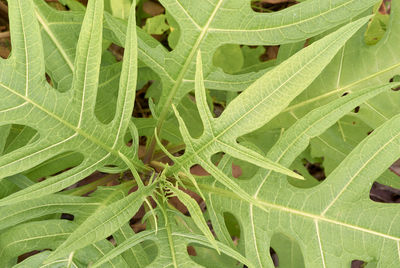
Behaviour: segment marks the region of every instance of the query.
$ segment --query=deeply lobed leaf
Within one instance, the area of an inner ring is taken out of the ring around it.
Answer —
[[[1,254],[8,265],[14,265],[18,255],[30,250],[42,250],[47,242],[53,253],[43,252],[20,263],[17,267],[62,264],[73,267],[109,265],[121,267],[201,267],[207,263],[187,254],[187,246],[194,244],[218,249],[224,256],[215,257],[222,263],[241,263],[249,267],[273,267],[268,248],[274,237],[289,239],[293,249],[301,248],[305,267],[347,267],[354,258],[373,261],[383,267],[396,267],[398,256],[394,254],[399,247],[398,210],[396,204],[374,204],[368,197],[370,185],[398,156],[398,115],[390,119],[358,145],[336,169],[331,169],[325,182],[310,189],[295,188],[285,177],[304,178],[291,171],[291,165],[309,145],[313,138],[324,140],[324,132],[357,106],[390,96],[389,89],[397,84],[384,85],[380,79],[374,80],[376,87],[362,88],[357,86],[381,75],[379,68],[360,80],[341,87],[343,70],[347,53],[354,54],[359,30],[371,17],[365,17],[354,21],[315,42],[295,55],[291,51],[300,50],[299,43],[283,45],[275,67],[254,72],[228,75],[211,65],[212,53],[224,43],[257,45],[284,44],[301,41],[348,21],[374,4],[372,0],[331,2],[312,0],[273,14],[258,14],[250,10],[249,1],[161,1],[167,10],[166,17],[173,27],[179,26],[181,35],[170,53],[143,32],[136,29],[135,8],[131,8],[128,24],[106,13],[103,22],[103,1],[90,0],[84,16],[82,12],[56,12],[40,0],[18,1],[10,1],[10,13],[13,53],[10,59],[1,61],[0,94],[0,147],[1,207],[0,227],[6,231],[0,236]],[[120,172],[128,169],[132,171],[139,189],[123,198],[128,189],[122,183],[120,190],[101,191],[87,198],[53,194],[82,179],[94,171]],[[186,152],[179,158],[162,148],[175,164],[171,167],[160,164],[156,168],[166,168],[162,174],[154,173],[149,181],[148,168],[138,158],[138,135],[150,137],[145,162],[151,164],[155,144],[154,132],[182,150],[182,137]],[[149,103],[153,119],[132,120],[138,57],[141,65],[140,73],[153,79],[155,71],[161,82],[155,104]],[[198,191],[205,200],[217,241],[212,235],[195,201],[176,187],[168,187],[188,208],[193,217],[187,218],[167,206],[164,180],[177,181]],[[274,127],[275,122],[288,114],[297,120],[287,121],[288,128],[265,156],[243,136],[252,133],[265,125]],[[65,159],[70,152],[83,154],[83,161],[71,169],[35,184],[19,173],[33,174],[49,170],[56,159]],[[209,97],[206,88],[243,92],[237,97],[230,93],[227,107],[219,118],[214,118],[209,108]],[[336,65],[337,58],[341,56],[339,75],[334,93],[321,89],[315,98],[303,100],[304,96],[313,91]],[[135,235],[127,224],[140,207],[145,200],[151,211],[144,217],[148,230]],[[125,47],[123,64],[107,59],[101,45],[111,40]],[[236,217],[243,228],[238,247],[234,246],[224,218],[227,212]],[[249,172],[248,180],[234,180],[231,175],[232,157],[245,162]],[[322,106],[316,102],[354,86],[355,92]],[[190,174],[190,167],[200,163],[212,176],[201,179]],[[57,213],[73,213],[74,224],[63,220],[45,220]],[[10,146],[11,124],[20,124],[19,135]],[[226,153],[217,166],[210,159],[219,152]],[[185,95],[195,87],[196,107]],[[117,240],[116,248],[104,241],[111,235]],[[45,81],[45,71],[53,78],[54,88]],[[126,146],[126,136],[133,137],[133,147]],[[195,126],[187,120],[201,120],[203,127]],[[375,126],[380,124],[362,115],[363,120]],[[153,210],[149,197],[157,203],[157,209]],[[79,39],[66,34],[80,32]],[[385,72],[392,74],[396,63]],[[174,109],[177,121],[169,116]],[[376,48],[363,49],[374,54]],[[223,262],[227,256],[237,260]],[[71,4],[78,11],[84,7]],[[46,236],[59,238],[51,242]],[[377,114],[381,108],[369,110]],[[324,146],[312,145],[318,150]],[[116,88],[107,92],[109,86]]]

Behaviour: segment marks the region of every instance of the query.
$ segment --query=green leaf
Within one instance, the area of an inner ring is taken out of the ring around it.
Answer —
[[[220,253],[220,251],[217,244],[215,239],[208,226],[202,214],[202,212],[199,206],[195,200],[190,196],[186,193],[175,187],[171,186],[167,187],[170,189],[173,194],[177,196],[180,201],[185,205],[194,221],[197,226],[208,240],[215,249]]]
[[[154,230],[141,232],[129,238],[115,248],[106,255],[93,264],[93,267],[98,267],[108,261],[112,260],[123,252],[132,247],[146,241],[154,241],[157,245],[159,253],[155,260],[151,263],[150,267],[164,267],[168,266],[173,267],[203,267],[191,260],[191,259],[187,254],[187,244],[194,243],[210,248],[209,241],[206,237],[182,231],[177,225],[177,221],[172,217],[173,213],[167,209],[168,216],[165,221],[160,220],[166,224],[165,227],[159,228],[157,232]],[[254,267],[250,261],[234,250],[220,242],[216,241],[218,247],[224,254],[233,258],[250,267]],[[175,218],[181,217],[181,214]]]
[[[17,186],[17,185],[13,183],[8,180],[1,180],[0,183],[0,198],[3,198],[19,190],[21,189]]]
[[[196,253],[196,256],[192,256],[192,260],[193,259],[198,263],[204,267],[210,267],[214,266],[219,267],[240,267],[240,265],[235,259],[231,258],[230,258],[224,254],[219,254],[213,250],[210,249],[205,247],[199,246],[195,246],[193,247]]]
[[[111,204],[106,207],[99,210],[94,213],[73,232],[57,249],[57,250],[50,255],[46,262],[53,261],[71,252],[96,242],[107,237],[119,229],[124,224],[135,214],[142,204],[145,198],[151,194],[155,185],[142,187],[135,192],[122,199]]]
[[[109,10],[111,10],[111,14],[117,18],[126,19],[129,17],[129,11],[132,5],[132,0],[116,0],[110,1],[112,0],[109,0],[105,1],[105,6],[108,7]]]
[[[395,85],[389,84],[384,86],[370,88],[349,94],[326,105],[312,111],[304,117],[296,122],[292,127],[287,130],[269,152],[268,156],[278,162],[286,155],[285,157],[291,157],[291,162],[295,159],[291,156],[292,150],[303,151],[308,145],[311,138],[316,137],[320,135],[331,126],[353,109],[364,102],[384,92],[388,92]],[[282,164],[287,165],[287,163],[283,163]]]
[[[9,59],[0,61],[0,227],[0,257],[5,267],[90,267],[197,267],[220,266],[273,267],[270,246],[276,251],[282,267],[349,267],[352,260],[358,259],[379,267],[397,267],[399,243],[398,204],[384,204],[371,201],[369,196],[372,183],[376,180],[393,186],[398,185],[398,178],[387,169],[399,156],[400,117],[397,110],[399,94],[391,89],[400,85],[395,76],[398,71],[398,17],[400,4],[393,2],[390,19],[379,24],[387,32],[373,31],[378,19],[365,17],[377,0],[326,1],[309,0],[274,13],[258,13],[251,10],[250,1],[186,1],[161,0],[166,14],[148,19],[145,29],[137,26],[134,5],[130,10],[128,24],[125,19],[132,1],[89,1],[86,9],[72,1],[63,1],[75,11],[55,11],[42,0],[9,1],[12,53]],[[321,164],[327,177],[323,182],[316,181],[304,166],[303,159]],[[260,63],[259,56],[267,45],[281,45],[277,60]],[[204,215],[195,200],[179,189],[177,185],[199,193],[208,208]],[[111,43],[124,47],[123,61],[118,63],[107,49]],[[191,218],[172,207],[171,196],[177,197],[189,210]],[[150,36],[148,32],[164,33],[172,52]],[[378,34],[382,39],[374,45],[364,45],[365,30],[368,36]],[[44,251],[17,264],[18,256],[35,250]],[[134,214],[135,228],[145,222],[146,230],[134,234],[130,224]],[[143,136],[147,137],[146,152],[142,163],[138,156],[143,147]],[[208,176],[195,176],[193,166],[206,169]],[[201,256],[191,257],[187,246],[193,246]],[[135,97],[148,90],[133,111]],[[99,187],[112,181],[122,183],[115,187]],[[137,212],[145,200],[145,216]],[[139,189],[126,195],[132,184]],[[133,118],[132,114],[143,114],[142,118]],[[211,220],[212,231],[208,228],[207,220]],[[121,175],[104,175],[100,173],[117,173]],[[147,98],[148,106],[140,107]],[[220,116],[215,118],[210,107]],[[247,46],[259,46],[253,51]],[[143,222],[136,222],[138,215]]]
[[[80,23],[83,19],[84,14],[77,12],[64,12],[52,9],[47,4],[40,0],[35,0],[36,14],[41,30],[44,49],[46,73],[51,77],[51,80],[56,89],[63,92],[69,90],[72,82],[76,49],[76,45],[81,27]],[[96,117],[103,123],[108,123],[114,118],[118,92],[118,85],[120,77],[121,67],[120,62],[106,66],[101,66],[100,70],[99,87],[96,100],[95,113]],[[109,51],[104,51],[102,57],[113,57]]]
[[[225,72],[229,74],[233,74],[241,70],[244,63],[244,57],[242,53],[241,49],[239,45],[229,44],[219,47],[215,52],[215,53],[213,57],[213,63],[216,67],[220,67]]]
[[[373,18],[369,23],[367,31],[365,33],[365,43],[368,45],[374,45],[379,42],[385,33],[386,31],[387,25],[389,21],[389,14],[382,14],[378,11],[382,3],[377,3],[374,8],[374,12],[375,16]]]
[[[216,211],[210,215],[218,215],[224,211],[228,211],[239,218],[242,226],[248,226],[244,232],[252,238],[245,243],[246,257],[258,261],[258,266],[266,265],[269,252],[261,250],[266,247],[264,242],[276,232],[281,232],[292,239],[308,245],[303,252],[306,267],[312,265],[326,267],[333,265],[345,266],[352,261],[351,256],[361,254],[360,259],[367,257],[360,246],[353,244],[353,241],[363,241],[367,238],[394,246],[398,243],[398,235],[386,225],[381,225],[381,222],[371,223],[370,219],[376,217],[385,218],[390,222],[395,213],[395,206],[389,206],[368,201],[369,188],[375,178],[389,165],[394,161],[396,154],[385,154],[390,150],[381,144],[385,144],[393,150],[399,150],[392,147],[395,141],[383,136],[396,136],[395,132],[388,131],[398,119],[394,118],[391,122],[361,143],[335,171],[329,176],[321,187],[308,189],[295,188],[286,181],[281,181],[281,175],[270,171],[259,171],[252,180],[257,180],[257,185],[248,191],[256,197],[254,204],[244,205],[239,196],[232,198],[231,193],[223,194],[222,190],[207,188],[211,191],[208,207]],[[391,84],[377,88],[372,88],[349,95],[311,112],[286,131],[279,141],[267,155],[284,165],[290,165],[297,155],[306,148],[310,139],[314,136],[318,136],[354,107],[367,100],[391,88]],[[331,257],[330,252],[337,250],[336,244],[339,239],[345,244],[346,253],[339,258]],[[389,265],[396,257],[389,254],[379,261],[384,265]],[[266,217],[278,218],[283,227],[277,226],[276,222],[262,223]],[[231,202],[239,206],[246,206],[241,212],[230,209],[233,205],[225,206]],[[337,201],[337,214],[326,214]],[[379,254],[379,247],[376,243],[374,254]],[[250,213],[250,219],[241,215]],[[380,157],[376,152],[385,151]],[[381,149],[365,149],[374,146]],[[338,202],[348,196],[346,201]],[[341,233],[339,237],[332,235]],[[352,174],[357,174],[353,179]],[[219,230],[217,235],[222,235]],[[350,235],[352,239],[346,239]],[[379,163],[375,161],[385,161]]]
[[[280,234],[277,234],[272,237],[271,242],[271,246],[275,252],[278,252],[278,256],[285,256],[285,258],[279,258],[279,267],[293,267],[304,268],[304,262],[303,257],[301,253],[301,250],[297,243],[284,235]]]
[[[400,28],[397,22],[400,17],[400,4],[394,1],[391,6],[391,12],[385,35],[377,44],[370,46],[365,44],[364,38],[365,28],[355,34],[321,74],[318,79],[286,108],[284,112],[270,124],[269,129],[280,128],[287,128],[300,118],[312,110],[340,97],[346,93],[355,92],[371,86],[378,86],[388,82],[400,72],[400,66],[398,60],[399,54],[396,48]],[[352,113],[352,117],[345,117],[325,133],[312,141],[311,150],[314,157],[324,157],[324,165],[327,175],[354,149],[356,145],[372,131],[394,116],[398,114],[397,104],[400,100],[400,95],[393,91],[390,91],[361,105],[358,113]],[[399,180],[394,178],[390,184],[397,185]],[[386,179],[385,184],[390,183]],[[283,125],[277,122],[283,122]]]
[[[64,93],[57,92],[47,84],[44,74],[43,54],[40,46],[32,45],[40,41],[39,28],[34,15],[32,3],[28,1],[23,10],[19,10],[17,2],[10,3],[11,28],[15,30],[27,28],[28,23],[31,30],[27,32],[22,31],[24,39],[15,34],[12,35],[14,49],[12,57],[6,61],[2,60],[2,68],[11,72],[0,83],[0,88],[5,100],[10,99],[15,101],[2,101],[0,117],[3,124],[12,123],[27,124],[39,130],[40,138],[34,143],[14,151],[0,158],[1,167],[0,171],[2,178],[29,169],[58,154],[68,151],[76,151],[82,153],[84,157],[83,162],[76,167],[18,192],[0,201],[2,205],[24,200],[58,191],[80,180],[102,166],[109,164],[124,166],[129,165],[120,159],[120,155],[126,155],[132,165],[140,169],[145,168],[135,157],[135,153],[125,145],[124,136],[130,120],[130,115],[134,102],[134,90],[132,86],[136,83],[136,71],[132,71],[136,63],[135,51],[136,43],[134,38],[128,40],[126,56],[122,73],[116,111],[113,121],[106,125],[100,124],[93,113],[98,82],[101,47],[102,3],[96,2],[90,2],[77,47],[72,89]],[[16,71],[23,76],[15,83],[8,79]],[[5,66],[13,65],[18,60],[20,71]],[[18,13],[23,14],[24,20],[18,20]],[[18,117],[21,113],[27,114],[24,118]],[[134,36],[135,27],[129,27],[134,30],[130,36]],[[24,57],[27,52],[30,58]],[[37,94],[44,91],[47,94]]]
[[[368,18],[363,18],[342,28],[298,53],[282,64],[267,73],[249,87],[229,104],[222,115],[216,119],[212,117],[205,100],[204,87],[202,83],[201,61],[199,59],[196,77],[196,90],[197,104],[204,128],[204,133],[200,138],[194,139],[190,136],[182,120],[178,115],[181,132],[187,147],[184,155],[175,161],[175,165],[171,168],[171,172],[177,173],[179,169],[187,170],[196,163],[202,166],[228,188],[237,193],[247,200],[252,199],[231,180],[222,174],[218,170],[209,160],[212,154],[222,151],[233,156],[264,168],[270,169],[299,178],[299,176],[289,172],[276,163],[241,145],[237,144],[236,139],[240,136],[255,130],[265,124],[280,112],[303,90],[312,82],[329,62],[344,43],[366,22]]]
[[[213,55],[218,47],[227,43],[234,44],[269,45],[283,44],[302,40],[316,35],[343,23],[366,10],[378,1],[376,0],[349,1],[342,0],[329,3],[323,0],[311,0],[273,14],[262,14],[251,11],[249,2],[240,0],[230,1],[216,1],[212,3],[205,1],[183,1],[178,4],[174,1],[166,0],[161,2],[171,16],[175,19],[180,29],[180,40],[174,49],[174,53],[170,53],[156,41],[138,31],[139,40],[139,59],[147,66],[159,75],[163,88],[162,94],[157,106],[157,128],[161,128],[164,122],[171,113],[171,104],[177,106],[182,97],[189,91],[193,89],[196,55],[199,49],[202,53],[202,57],[204,64],[205,84],[207,88],[213,88],[238,91],[245,89],[255,77],[260,78],[260,74],[248,74],[241,76],[235,76],[223,75],[211,64]],[[112,31],[106,33],[110,38],[123,44],[124,38],[124,23],[106,15],[106,23]],[[165,66],[165,62],[172,63]],[[238,87],[241,83],[243,87]]]
[[[64,5],[68,6],[68,7],[70,10],[83,11],[85,10],[85,6],[81,3],[76,0],[60,0],[59,2]]]
[[[150,18],[146,20],[146,25],[142,28],[149,34],[161,35],[162,34],[170,28],[168,24],[166,24],[166,16],[163,14],[162,14]]]
[[[104,263],[110,260],[111,260],[130,248],[139,244],[139,243],[149,239],[154,238],[155,230],[150,230],[152,231],[145,231],[133,236],[132,236],[123,242],[115,248],[102,258],[97,261],[97,262],[93,264],[93,268],[101,266]],[[163,228],[158,231],[163,232]]]
[[[129,265],[135,267],[144,267],[148,266],[151,262],[151,260],[145,250],[145,247],[141,245],[134,245],[136,246],[132,246],[127,250],[122,253],[122,256]],[[135,234],[129,224],[125,224],[120,228],[121,229],[112,235],[115,239],[118,245],[122,244],[125,241],[130,238]]]
[[[31,222],[16,226],[0,234],[0,254],[2,261],[2,267],[15,267],[18,256],[31,251],[36,250],[55,249],[71,232],[76,226],[73,222],[62,220],[49,220],[41,221]],[[105,252],[110,251],[113,247],[108,241],[103,240],[95,244],[87,247],[84,250],[76,252],[73,256],[72,262],[79,267],[87,267],[89,263],[103,256]],[[129,267],[120,255],[116,258],[108,261],[108,265],[119,267]],[[31,260],[23,262],[18,266],[27,267],[25,263],[36,263],[34,267],[47,267],[41,265],[47,254],[40,256],[39,261]],[[56,261],[48,264],[49,266],[58,262],[64,263],[68,263],[69,259],[69,255],[66,255]]]
[[[41,29],[41,35],[43,44],[46,67],[46,71],[52,79],[53,84],[59,91],[63,92],[69,90],[71,87],[73,76],[74,65],[76,50],[75,50],[79,35],[81,24],[76,23],[76,21],[80,22],[83,20],[84,14],[74,12],[68,13],[55,10],[42,1],[38,0],[34,0],[35,8],[35,14]]]
[[[23,201],[7,206],[0,207],[1,216],[0,217],[0,230],[19,224],[20,223],[46,215],[49,215],[57,213],[66,213],[74,215],[74,221],[81,224],[87,217],[100,211],[110,204],[123,198],[126,185],[122,185],[123,188],[117,186],[113,187],[101,188],[89,197],[67,196],[69,195],[55,194],[49,195],[39,198]]]

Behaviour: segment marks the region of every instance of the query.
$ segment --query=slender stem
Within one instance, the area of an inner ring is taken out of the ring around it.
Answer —
[[[139,175],[133,162],[128,159],[124,154],[120,153],[119,152],[120,157],[127,165],[131,171],[135,180],[139,187],[145,186],[144,185]]]
[[[205,36],[205,32],[202,32],[198,37],[183,66],[179,73],[177,78],[164,104],[158,117],[156,126],[157,134],[158,136],[160,133],[162,128],[165,121],[170,113],[171,109],[171,105],[173,104],[173,99],[176,95],[182,83],[184,77],[199,47],[201,42]],[[144,159],[145,163],[150,162],[155,149],[156,142],[153,134],[150,140],[150,145]]]
[[[180,144],[175,146],[174,146],[167,149],[171,154],[173,154],[182,150],[186,148],[186,145],[184,144]],[[158,151],[154,153],[153,161],[154,160],[158,160],[166,156],[166,154],[162,151]]]
[[[150,145],[146,147],[148,148],[143,159],[144,164],[146,164],[150,163],[151,159],[152,159],[153,153],[155,149],[156,141],[154,135],[152,135],[150,139],[148,144],[150,144]]]
[[[148,197],[143,201],[145,201],[145,205],[144,207],[146,215],[149,211],[151,212],[153,217],[149,217],[148,223],[149,222],[151,226],[151,229],[156,229],[156,233],[158,229],[158,227],[157,218],[155,214],[154,209],[151,204],[149,200],[148,201],[149,197]]]
[[[157,152],[154,152],[155,148],[156,140],[154,136],[155,135],[153,135],[150,140],[148,149],[143,159],[144,164],[148,164],[153,161],[150,160],[158,160],[163,157],[167,155],[161,151]],[[172,154],[178,152],[186,148],[185,144],[181,144],[170,148],[167,150]]]
[[[229,191],[225,189],[220,188],[211,186],[211,185],[202,184],[198,184],[198,186],[201,190],[206,192],[209,193],[213,193],[220,196],[225,196],[234,199],[239,200],[243,200],[241,197],[231,191]],[[184,174],[179,174],[181,178],[181,180],[185,185],[188,189],[195,191],[197,190],[195,186]]]
[[[98,186],[104,185],[110,182],[116,178],[117,177],[113,174],[111,174],[93,182],[77,188],[61,192],[64,194],[72,195],[77,196],[81,196],[88,193],[96,190]]]
[[[161,170],[165,169],[167,165],[161,162],[156,161],[152,161],[151,160],[150,165],[153,167],[159,170]]]
[[[174,243],[172,237],[171,223],[170,225],[169,222],[167,214],[163,205],[161,205],[160,208],[164,217],[166,230],[171,253],[172,261],[175,268],[178,268],[176,261],[176,256],[175,252]]]

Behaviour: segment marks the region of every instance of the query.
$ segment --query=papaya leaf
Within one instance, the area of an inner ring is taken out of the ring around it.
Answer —
[[[237,138],[262,126],[284,109],[294,98],[312,82],[330,61],[345,42],[367,21],[368,17],[359,20],[344,27],[298,53],[260,78],[230,103],[219,118],[213,118],[206,103],[203,83],[201,57],[198,53],[198,59],[196,79],[196,90],[197,104],[204,128],[203,136],[195,139],[191,137],[182,119],[176,114],[180,123],[180,129],[186,145],[185,154],[178,159],[174,159],[175,165],[171,167],[170,172],[175,174],[182,169],[187,170],[196,163],[202,166],[228,188],[237,193],[247,200],[252,198],[248,195],[231,180],[219,172],[209,159],[214,154],[222,151],[230,155],[261,167],[288,174],[294,177],[300,176],[291,174],[272,161],[241,145],[236,142]]]
[[[135,58],[136,48],[135,38],[129,39],[127,47],[127,54],[122,72],[115,119],[106,125],[99,123],[93,112],[98,82],[102,34],[101,28],[103,4],[92,0],[88,8],[77,47],[73,80],[71,89],[64,93],[57,92],[46,82],[44,68],[42,46],[36,45],[41,43],[38,22],[36,21],[32,1],[27,2],[21,10],[17,1],[11,1],[10,8],[11,28],[15,31],[20,30],[23,34],[22,38],[16,34],[12,35],[13,49],[12,57],[1,62],[4,78],[0,81],[2,98],[0,116],[2,124],[16,123],[26,125],[38,130],[40,136],[38,140],[33,143],[0,157],[1,166],[0,171],[2,178],[26,170],[60,153],[72,150],[84,154],[84,159],[81,164],[63,173],[49,178],[42,182],[22,190],[0,201],[2,205],[32,198],[58,191],[78,181],[102,166],[112,164],[134,166],[139,169],[146,169],[137,158],[136,152],[127,146],[124,141],[124,134],[127,130],[134,99],[133,86],[136,82]],[[16,83],[11,79],[19,77]],[[30,30],[24,31],[29,24]],[[18,117],[22,113],[27,116]],[[121,155],[126,156],[122,161]],[[21,21],[19,14],[23,14]],[[134,31],[136,27],[129,27]],[[124,163],[127,158],[129,163]]]
[[[368,16],[371,11],[377,14],[378,0],[299,1],[294,6],[271,13],[260,13],[250,9],[255,1],[223,0],[180,1],[162,0],[158,2],[122,0],[114,1],[89,0],[86,6],[72,0],[59,1],[61,10],[55,10],[43,0],[8,0],[12,49],[11,57],[0,60],[0,257],[3,267],[274,267],[273,248],[282,267],[349,267],[354,259],[381,267],[398,267],[400,242],[399,205],[373,202],[370,196],[371,185],[377,180],[394,186],[397,178],[388,169],[400,156],[400,116],[397,112],[399,79],[397,54],[399,3],[394,1],[390,16]],[[280,49],[276,59],[262,63],[259,59],[269,45]],[[316,179],[307,165],[316,162],[325,177]],[[159,7],[158,15],[146,15],[145,27],[142,8]],[[162,33],[162,44],[150,35]],[[377,43],[365,42],[378,37]]]

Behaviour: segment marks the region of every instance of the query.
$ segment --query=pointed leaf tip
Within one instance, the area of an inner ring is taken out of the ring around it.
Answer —
[[[201,231],[207,239],[216,250],[219,254],[221,254],[218,245],[205,220],[202,212],[197,202],[190,196],[186,193],[176,187],[170,186],[169,188],[178,199],[185,205],[189,212],[193,220],[196,225]]]

